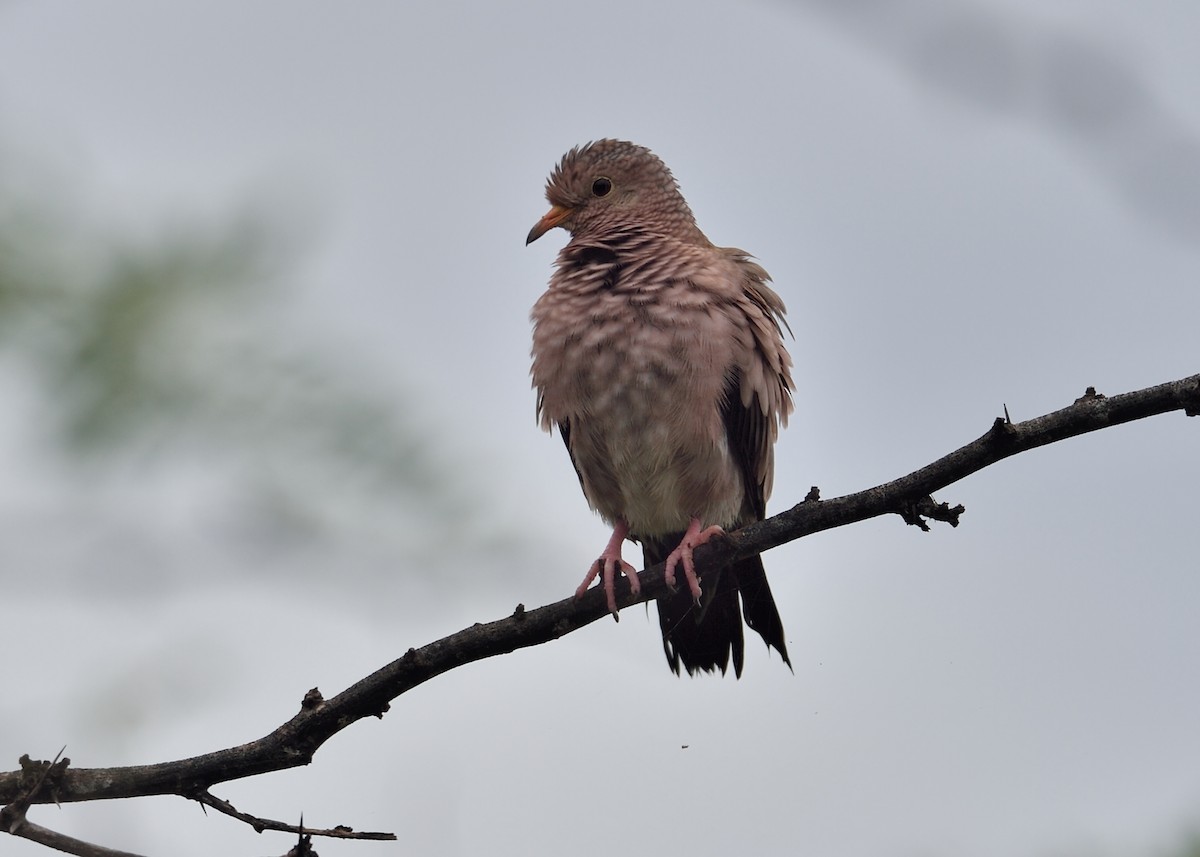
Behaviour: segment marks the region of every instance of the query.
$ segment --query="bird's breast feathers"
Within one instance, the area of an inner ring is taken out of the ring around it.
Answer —
[[[756,324],[774,324],[745,290],[734,259],[713,256],[709,248],[707,264],[688,264],[687,253],[675,254],[671,276],[639,257],[588,251],[589,264],[561,261],[550,288],[534,306],[533,382],[539,393],[540,421],[545,428],[569,423],[571,452],[590,503],[607,518],[623,517],[642,535],[678,531],[692,515],[704,514],[708,521],[732,525],[742,510],[742,474],[728,447],[723,411],[730,377],[764,379],[773,373],[759,353]],[[780,406],[779,395],[755,404]],[[561,256],[575,259],[579,250],[568,247]]]

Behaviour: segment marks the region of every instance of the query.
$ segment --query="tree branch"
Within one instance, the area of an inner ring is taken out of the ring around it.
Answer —
[[[976,440],[906,476],[866,490],[817,504],[806,502],[735,533],[737,546],[732,556],[738,559],[811,534],[890,513],[905,515],[907,504],[933,504],[929,495],[991,465],[1019,453],[1098,430],[1181,409],[1189,417],[1200,415],[1200,374],[1108,398],[1091,387],[1069,407],[1016,424],[1006,417],[997,417],[990,430]],[[957,516],[951,516],[950,524],[957,525]]]
[[[88,769],[47,766],[35,784],[25,771],[0,774],[0,803],[13,803],[19,811],[3,811],[24,823],[24,808],[33,803],[68,802],[172,794],[196,800],[247,821],[257,829],[279,825],[238,812],[206,791],[214,784],[307,764],[330,737],[363,717],[383,717],[393,699],[438,675],[465,664],[556,639],[608,615],[603,593],[596,587],[577,600],[573,597],[529,611],[519,604],[511,616],[485,624],[478,624],[409,652],[327,701],[315,688],[304,697],[298,714],[265,737],[239,746],[173,762],[140,766]],[[1110,398],[1090,389],[1067,408],[1017,424],[999,417],[983,436],[912,474],[860,492],[822,502],[816,489],[793,508],[700,547],[695,554],[699,571],[748,556],[814,533],[890,513],[901,515],[906,522],[927,529],[926,519],[956,524],[964,509],[934,502],[932,493],[1012,455],[1086,433],[1180,409],[1190,416],[1200,415],[1200,374]],[[627,581],[618,582],[618,603],[623,607],[649,600],[665,592],[662,564],[641,572],[641,596],[632,598]],[[352,835],[348,828],[334,828],[324,834]],[[387,834],[360,834],[376,838]]]
[[[71,837],[22,819],[22,823],[18,828],[5,830],[15,835],[77,857],[142,857],[138,854],[108,848]]]

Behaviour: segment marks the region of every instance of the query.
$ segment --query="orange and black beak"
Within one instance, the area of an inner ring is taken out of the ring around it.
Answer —
[[[560,225],[572,213],[572,209],[558,204],[553,204],[549,211],[535,224],[528,234],[526,244],[528,245],[539,238],[551,229]]]

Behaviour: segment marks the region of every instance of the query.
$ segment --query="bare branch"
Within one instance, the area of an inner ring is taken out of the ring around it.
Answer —
[[[211,807],[222,813],[247,823],[258,833],[269,830],[295,833],[302,836],[318,836],[343,839],[378,840],[397,840],[396,834],[383,832],[356,831],[344,825],[328,829],[315,829],[304,825],[302,820],[298,826],[279,821],[254,816],[238,810],[229,802],[213,795],[206,790],[190,797],[203,805]]]
[[[933,493],[1012,455],[1090,432],[1181,409],[1188,416],[1200,415],[1200,373],[1183,379],[1107,398],[1090,387],[1069,407],[1023,422],[1013,423],[1006,417],[997,417],[989,431],[975,441],[910,474],[874,488],[815,504],[807,502],[734,533],[734,558],[760,552],[808,535],[892,512],[905,517],[910,504],[921,504]]]
[[[108,848],[71,837],[22,819],[20,827],[15,830],[7,830],[12,834],[46,846],[55,850],[80,857],[142,857],[134,853]]]
[[[13,803],[0,817],[28,828],[23,811],[31,803],[81,801],[172,794],[200,801],[262,829],[300,829],[243,814],[207,791],[214,784],[307,764],[327,739],[362,718],[384,716],[393,698],[457,666],[554,640],[610,614],[598,587],[578,599],[570,598],[529,611],[519,604],[510,617],[471,627],[409,652],[327,701],[314,687],[304,698],[297,714],[266,737],[239,746],[182,760],[151,765],[95,769],[71,769],[47,764],[34,784],[24,772],[0,773],[0,802]],[[911,474],[864,491],[823,501],[815,487],[800,505],[703,546],[695,552],[699,571],[815,533],[890,513],[900,515],[906,522],[928,530],[927,519],[956,525],[964,509],[933,501],[932,493],[1012,455],[1089,432],[1180,409],[1190,416],[1200,415],[1200,374],[1184,379],[1109,398],[1090,388],[1069,407],[1019,424],[1001,416],[980,438]],[[662,564],[641,572],[641,596],[632,598],[627,581],[618,582],[618,602],[622,607],[652,599],[665,591]],[[317,832],[304,827],[303,834],[347,836],[349,827]],[[70,853],[118,855],[108,850]],[[380,838],[387,834],[361,834],[360,838]],[[3,829],[18,834],[8,823]]]

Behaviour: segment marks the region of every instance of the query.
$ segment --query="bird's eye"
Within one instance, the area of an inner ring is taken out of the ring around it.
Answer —
[[[599,197],[603,197],[609,194],[612,188],[612,181],[606,177],[599,177],[593,182],[591,190],[594,196]]]

